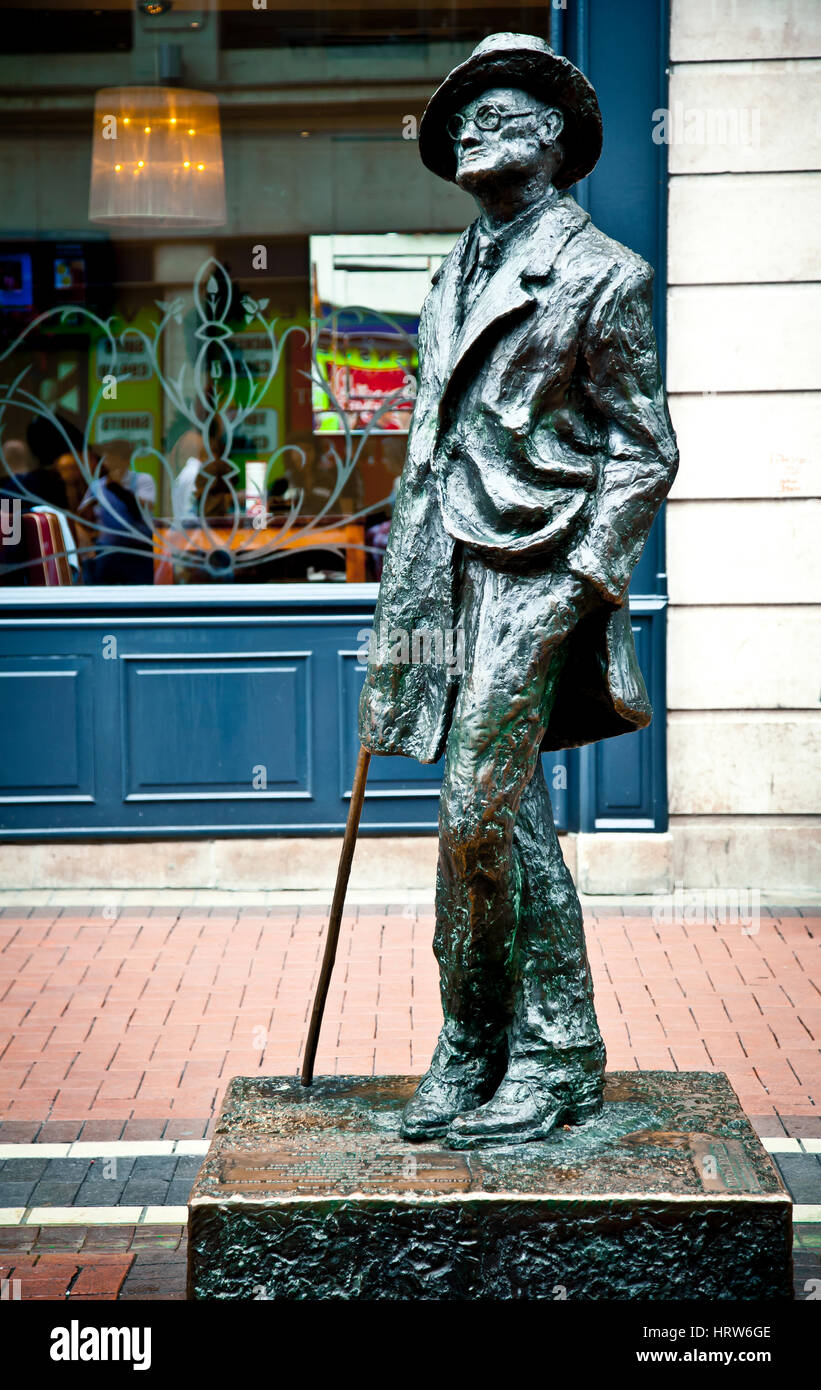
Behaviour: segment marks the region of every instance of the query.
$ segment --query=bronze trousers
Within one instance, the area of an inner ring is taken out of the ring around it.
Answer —
[[[465,631],[465,661],[448,738],[440,806],[440,836],[434,948],[439,965],[445,1037],[451,1049],[494,1056],[510,1077],[544,1081],[558,1097],[578,1101],[600,1096],[606,1055],[597,1023],[579,899],[559,846],[539,751],[565,655],[564,643],[581,614],[557,592],[556,580],[549,573],[495,568],[465,548],[460,557],[461,613]]]

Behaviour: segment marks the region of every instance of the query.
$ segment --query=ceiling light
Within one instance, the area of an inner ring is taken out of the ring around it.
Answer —
[[[89,219],[100,224],[147,228],[221,225],[226,221],[224,172],[218,102],[213,95],[174,86],[106,88],[96,94]],[[126,165],[141,177],[126,181],[116,178]],[[191,178],[194,167],[198,178]]]

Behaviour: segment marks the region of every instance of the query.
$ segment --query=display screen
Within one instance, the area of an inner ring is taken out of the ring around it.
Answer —
[[[31,308],[33,303],[32,282],[32,262],[30,253],[25,252],[18,254],[3,254],[0,258],[0,306],[8,308]]]
[[[78,245],[58,246],[53,262],[53,286],[55,290],[64,293],[74,302],[84,299],[87,282],[86,262],[82,247]]]

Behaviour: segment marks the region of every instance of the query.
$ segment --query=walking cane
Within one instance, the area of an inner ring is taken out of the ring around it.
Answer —
[[[301,1073],[301,1085],[308,1086],[312,1085],[314,1064],[325,1005],[336,955],[342,915],[363,802],[371,754],[364,747],[360,747],[354,779],[349,809],[330,914],[323,958],[308,1031]]]

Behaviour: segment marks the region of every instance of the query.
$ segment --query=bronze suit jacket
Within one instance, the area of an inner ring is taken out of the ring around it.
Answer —
[[[444,660],[396,661],[395,634],[450,633],[459,619],[455,561],[459,545],[468,545],[491,562],[579,575],[595,587],[601,603],[574,628],[543,748],[547,750],[580,745],[643,727],[652,716],[633,641],[626,598],[628,585],[654,518],[675,477],[678,455],[664,393],[651,317],[652,270],[640,257],[599,232],[569,194],[558,195],[518,236],[459,326],[458,289],[477,224],[467,229],[435,276],[420,319],[418,392],[377,603],[373,646],[360,704],[359,731],[362,743],[377,754],[401,753],[429,763],[442,755],[459,675]]]

